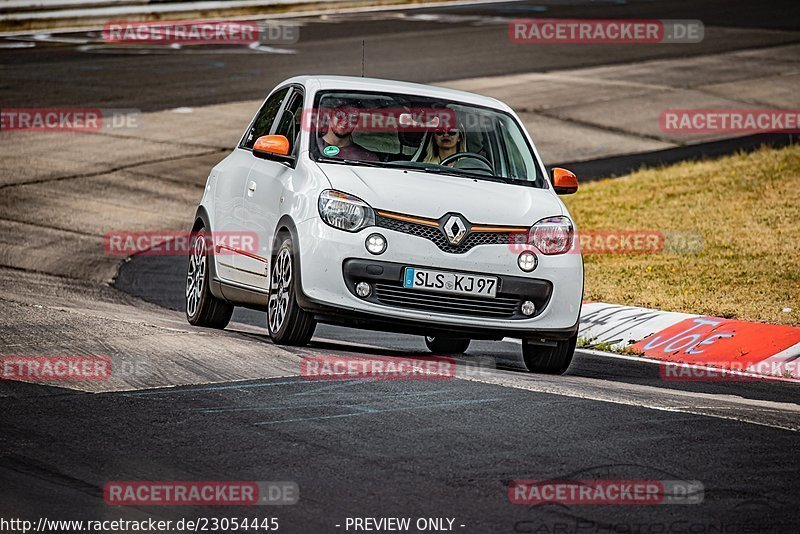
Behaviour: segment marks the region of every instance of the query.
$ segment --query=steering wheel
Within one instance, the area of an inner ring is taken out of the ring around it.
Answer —
[[[489,170],[493,169],[491,162],[487,158],[482,155],[472,152],[460,152],[451,155],[447,157],[440,162],[440,165],[446,165],[451,162],[460,159],[467,157],[471,158],[476,159],[486,164]]]

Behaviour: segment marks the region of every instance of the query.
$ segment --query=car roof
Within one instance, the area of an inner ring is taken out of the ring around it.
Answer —
[[[509,107],[497,99],[468,92],[429,85],[384,79],[348,76],[326,75],[306,75],[290,78],[278,85],[284,85],[292,83],[301,84],[313,93],[322,90],[367,91],[376,92],[395,93],[451,100],[510,111]]]

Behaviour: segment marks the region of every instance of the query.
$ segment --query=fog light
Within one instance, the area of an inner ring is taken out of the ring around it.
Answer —
[[[369,283],[365,282],[359,282],[356,286],[356,294],[360,297],[364,298],[370,295],[371,291],[371,287]]]
[[[534,314],[536,310],[535,311],[535,306],[533,302],[531,301],[524,301],[521,307],[522,314],[528,316],[530,316]]]
[[[538,265],[538,261],[537,256],[533,253],[529,251],[525,251],[520,254],[518,258],[518,265],[520,269],[526,272],[530,272],[534,270]]]
[[[374,233],[369,235],[365,243],[367,250],[371,253],[377,255],[382,254],[386,250],[387,246],[387,241],[381,234]]]

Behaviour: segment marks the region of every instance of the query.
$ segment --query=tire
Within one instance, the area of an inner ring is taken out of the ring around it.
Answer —
[[[432,353],[439,354],[460,354],[466,352],[470,344],[471,339],[465,338],[456,338],[437,336],[434,337],[426,336],[425,341],[427,347]]]
[[[224,329],[230,321],[234,308],[231,304],[213,296],[210,291],[209,254],[207,248],[208,242],[205,229],[201,227],[194,234],[189,256],[189,263],[187,271],[185,298],[185,311],[188,322],[195,326]]]
[[[569,367],[573,357],[577,340],[577,333],[569,339],[557,341],[555,346],[536,345],[530,340],[524,339],[522,343],[523,360],[528,371],[533,373],[552,374],[560,375],[565,373]]]
[[[270,337],[275,344],[282,345],[304,346],[311,340],[316,327],[316,322],[312,314],[308,313],[299,306],[296,299],[296,292],[298,284],[295,277],[296,263],[291,237],[281,234],[276,241],[280,243],[276,253],[273,257],[270,272],[270,293],[268,302],[267,323]]]

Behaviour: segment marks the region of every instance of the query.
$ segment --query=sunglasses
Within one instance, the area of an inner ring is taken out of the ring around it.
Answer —
[[[458,129],[446,130],[444,130],[438,129],[434,131],[435,135],[441,136],[445,135],[454,136],[458,135],[459,131]]]

